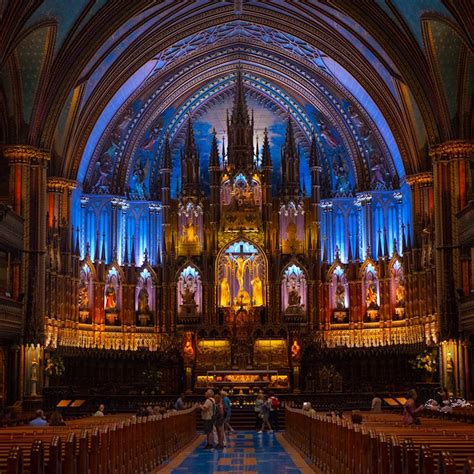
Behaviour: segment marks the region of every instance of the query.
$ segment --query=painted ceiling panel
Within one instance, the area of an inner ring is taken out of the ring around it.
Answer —
[[[460,57],[462,42],[456,32],[447,24],[431,20],[430,24],[433,44],[432,43],[433,53],[435,54],[440,76],[444,87],[445,96],[449,111],[450,118],[453,119],[457,112],[458,106],[457,102],[458,98],[458,81]]]
[[[448,18],[453,18],[449,12],[444,6],[441,1],[435,0],[392,0],[392,2],[395,6],[408,25],[412,33],[421,47],[423,45],[421,25],[421,16],[425,13],[436,12]]]
[[[41,21],[54,19],[57,23],[57,31],[55,47],[55,53],[59,50],[63,44],[72,27],[79,16],[90,0],[59,1],[55,0],[44,0],[27,22],[26,27],[31,26]]]
[[[46,45],[47,38],[49,31],[49,27],[45,27],[34,31],[21,42],[16,49],[21,77],[21,85],[23,104],[23,118],[25,122],[29,123],[31,113],[37,91],[38,82],[40,77],[41,71],[45,57]]]

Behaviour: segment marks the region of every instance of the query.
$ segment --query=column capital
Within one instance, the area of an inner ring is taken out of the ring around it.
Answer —
[[[76,181],[60,177],[49,177],[47,181],[47,188],[48,192],[54,192],[61,193],[67,190],[67,191],[72,192],[78,186]]]
[[[474,155],[474,140],[451,140],[431,147],[429,153],[434,162],[447,161],[470,158]]]
[[[416,184],[421,187],[430,186],[434,185],[433,184],[433,174],[430,170],[430,172],[422,172],[406,176],[405,181],[412,187]]]
[[[7,145],[2,148],[3,156],[13,164],[36,164],[34,165],[43,164],[51,159],[50,152],[32,146],[26,145]]]

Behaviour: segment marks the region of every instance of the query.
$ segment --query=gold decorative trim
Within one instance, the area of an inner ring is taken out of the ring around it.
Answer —
[[[429,155],[434,161],[448,161],[458,159],[464,159],[469,157],[474,154],[474,141],[470,140],[451,140],[453,141],[448,141],[430,148]]]
[[[45,150],[41,150],[35,147],[26,145],[9,145],[2,148],[3,156],[13,164],[26,164],[38,162],[44,162],[50,160],[50,153]]]
[[[406,175],[405,181],[411,186],[415,186],[413,185],[417,184],[420,186],[429,186],[433,185],[433,173],[431,172],[422,172],[420,173],[415,174],[407,176]]]
[[[76,181],[60,177],[49,177],[47,181],[47,187],[48,192],[62,192],[66,190],[72,191],[72,190],[76,189],[77,185]]]

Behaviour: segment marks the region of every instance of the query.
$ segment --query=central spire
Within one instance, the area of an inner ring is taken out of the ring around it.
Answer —
[[[254,152],[253,141],[254,127],[253,116],[250,120],[246,99],[241,66],[239,66],[236,73],[236,82],[234,99],[231,117],[227,119],[228,145],[228,166],[235,171],[250,171],[254,166],[254,162],[253,158]]]

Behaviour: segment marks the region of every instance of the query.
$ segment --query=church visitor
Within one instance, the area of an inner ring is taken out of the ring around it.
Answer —
[[[270,418],[270,410],[271,402],[269,398],[266,402],[264,399],[262,406],[261,404],[260,416],[261,422],[260,429],[258,432],[259,434],[263,432],[265,428],[266,428],[269,433],[273,432],[272,426],[269,420]]]
[[[176,401],[174,406],[175,410],[179,411],[185,409],[185,394],[183,393],[182,392]]]
[[[105,406],[102,404],[100,404],[97,411],[95,412],[93,416],[104,416]]]
[[[60,412],[56,411],[55,411],[51,414],[49,424],[51,426],[65,426],[66,424]]]
[[[204,449],[213,449],[213,440],[212,436],[214,423],[214,417],[215,407],[214,394],[213,390],[210,389],[205,392],[205,402],[199,406],[201,413],[201,417],[203,421],[203,430],[205,435],[207,439],[207,443]]]
[[[262,415],[261,411],[262,407],[265,402],[264,395],[261,393],[259,393],[255,401],[254,407],[255,419],[255,427],[256,431],[260,431],[262,424]]]
[[[224,430],[227,432],[235,432],[235,431],[230,424],[232,403],[226,391],[222,390],[221,393],[223,400],[225,411]]]
[[[214,399],[215,403],[215,409],[214,424],[216,429],[217,435],[217,440],[216,449],[224,449],[224,424],[226,415],[225,414],[225,407],[223,399],[220,394],[216,394]]]
[[[374,396],[371,403],[371,411],[376,412],[381,412],[382,410],[382,401],[380,397],[376,396]]]
[[[48,426],[48,422],[45,418],[43,410],[39,409],[35,412],[36,417],[32,420],[29,422],[30,426],[40,427],[44,426]]]
[[[312,407],[311,402],[304,402],[302,407],[303,411],[307,413],[312,416],[316,414],[316,411]]]
[[[269,421],[272,426],[274,430],[279,431],[278,412],[280,405],[280,403],[278,399],[275,395],[274,393],[270,393],[269,399],[268,399],[270,411]]]
[[[423,404],[417,407],[416,402],[417,398],[417,394],[416,390],[412,389],[408,393],[408,398],[404,405],[403,410],[403,420],[404,424],[409,425],[416,424],[420,424],[420,421],[418,417],[419,412],[423,411]]]

